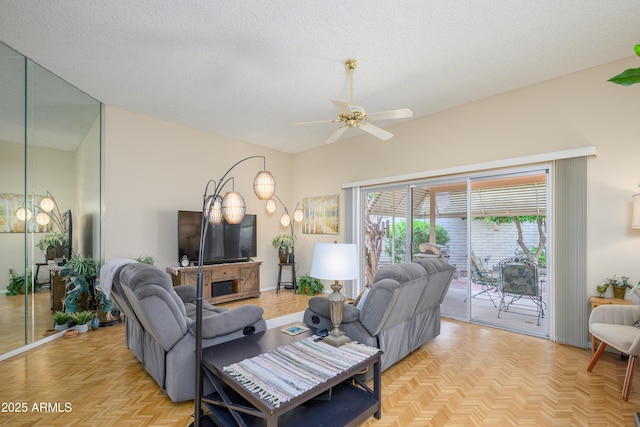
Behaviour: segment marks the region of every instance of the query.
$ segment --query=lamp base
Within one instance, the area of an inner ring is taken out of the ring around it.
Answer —
[[[331,331],[331,333],[325,337],[322,341],[335,347],[339,347],[352,341],[345,333],[340,330],[338,334],[334,334],[334,331]]]

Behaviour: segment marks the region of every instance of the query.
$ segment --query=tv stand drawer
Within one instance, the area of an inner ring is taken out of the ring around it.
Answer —
[[[211,273],[210,278],[211,282],[217,282],[221,281],[234,280],[240,278],[240,269],[235,266],[222,265],[220,266],[214,266],[217,268],[212,269],[210,273]]]

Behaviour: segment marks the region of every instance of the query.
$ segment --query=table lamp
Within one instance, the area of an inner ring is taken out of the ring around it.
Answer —
[[[356,244],[320,243],[316,243],[314,247],[310,276],[322,280],[334,280],[334,284],[331,285],[333,292],[327,297],[329,301],[331,321],[334,328],[323,341],[336,347],[350,342],[350,339],[341,331],[339,327],[342,321],[344,307],[345,297],[340,291],[342,287],[338,280],[352,280],[357,278],[358,274],[358,269],[356,248]]]

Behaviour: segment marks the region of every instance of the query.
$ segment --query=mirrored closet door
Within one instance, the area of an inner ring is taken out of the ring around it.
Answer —
[[[102,166],[101,146],[102,122],[102,104],[9,47],[0,42],[0,337],[0,355],[42,339],[46,331],[51,328],[52,310],[59,307],[60,283],[52,280],[51,267],[69,257],[69,251],[101,261],[102,255]],[[59,255],[47,250],[55,236],[69,238]]]

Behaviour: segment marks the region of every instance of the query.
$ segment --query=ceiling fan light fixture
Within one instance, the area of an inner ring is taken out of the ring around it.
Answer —
[[[332,134],[326,141],[327,144],[335,142],[344,132],[348,128],[358,127],[370,134],[380,139],[385,140],[391,138],[393,134],[370,124],[371,121],[378,120],[409,118],[414,116],[410,109],[406,108],[373,113],[367,115],[364,108],[353,104],[353,71],[358,67],[358,60],[353,58],[345,60],[345,67],[349,74],[350,82],[350,101],[338,100],[331,100],[338,111],[338,119],[309,122],[295,123],[295,125],[303,125],[325,123],[343,123],[343,125]]]

